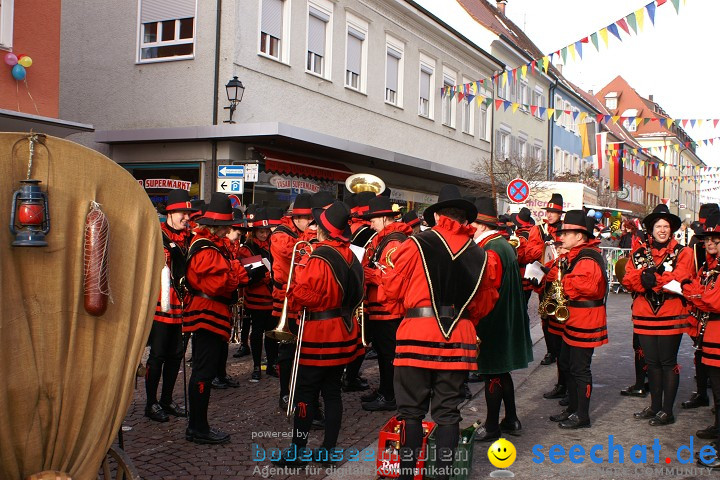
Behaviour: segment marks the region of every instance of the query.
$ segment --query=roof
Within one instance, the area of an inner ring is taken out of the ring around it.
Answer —
[[[7,132],[28,132],[43,133],[54,136],[63,138],[75,133],[84,132],[90,132],[94,131],[93,125],[85,124],[49,117],[42,116],[2,109],[0,109],[0,131]]]

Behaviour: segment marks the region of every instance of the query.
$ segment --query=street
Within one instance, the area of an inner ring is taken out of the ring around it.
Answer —
[[[573,431],[562,431],[548,417],[563,410],[555,400],[542,399],[542,393],[551,389],[555,382],[556,365],[539,366],[545,350],[537,314],[537,301],[535,295],[530,303],[531,325],[535,359],[528,369],[512,373],[516,388],[518,411],[523,428],[521,437],[507,436],[517,449],[517,460],[508,468],[518,478],[655,478],[665,476],[695,478],[708,472],[695,470],[694,460],[684,465],[677,460],[676,452],[681,445],[690,445],[690,435],[712,423],[710,407],[684,411],[679,405],[689,397],[694,388],[691,339],[684,338],[680,349],[681,379],[675,410],[676,424],[663,427],[650,427],[647,422],[633,419],[632,414],[649,405],[649,399],[622,397],[618,391],[634,382],[630,296],[626,294],[610,294],[608,301],[609,344],[595,350],[592,364],[594,387],[591,404],[592,428]],[[248,383],[252,362],[249,356],[238,359],[230,357],[228,373],[241,381],[241,388],[213,391],[210,404],[210,425],[232,433],[231,443],[219,446],[201,446],[184,440],[185,420],[172,417],[169,423],[152,422],[143,416],[145,400],[143,379],[139,379],[132,404],[124,425],[133,429],[124,433],[125,449],[143,479],[191,479],[298,478],[373,478],[374,461],[364,461],[377,449],[378,431],[391,416],[386,412],[365,412],[360,408],[359,393],[343,394],[344,414],[339,446],[360,451],[357,461],[350,461],[328,470],[312,464],[307,470],[298,472],[277,470],[267,460],[259,461],[269,449],[287,447],[291,426],[277,407],[278,385],[276,378],[264,376],[259,384]],[[471,384],[474,397],[462,406],[463,428],[485,415],[483,384]],[[495,468],[488,462],[487,452],[488,444],[475,443],[471,478],[487,478]],[[634,444],[648,445],[645,464],[632,464],[630,451]],[[363,375],[373,384],[377,383],[376,368],[370,360],[365,362]],[[619,463],[619,448],[614,448],[613,463],[607,463],[609,435],[613,444],[622,446],[625,463]],[[319,446],[323,432],[312,430],[308,446]],[[182,372],[176,386],[175,400],[182,404]],[[660,463],[654,464],[653,441],[657,438],[661,447],[658,454]],[[589,453],[595,444],[600,444],[592,451],[605,463],[594,463]],[[707,442],[694,438],[694,451]],[[681,449],[680,458],[687,461],[691,454]],[[556,444],[563,446],[564,455],[558,456],[559,448],[549,449]],[[574,462],[569,459],[568,451],[572,446]],[[231,356],[237,347],[231,344]]]

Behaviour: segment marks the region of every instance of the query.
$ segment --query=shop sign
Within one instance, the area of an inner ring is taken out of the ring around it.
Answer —
[[[245,167],[245,179],[244,177],[245,182],[258,182],[258,176],[259,168],[258,164],[246,164]]]
[[[320,186],[316,184],[306,180],[286,178],[281,176],[274,176],[269,179],[269,183],[276,188],[281,189],[292,189],[303,190],[309,192],[316,193],[320,190]]]
[[[392,201],[407,202],[412,202],[420,204],[433,204],[437,202],[438,196],[436,195],[419,192],[400,189],[392,187],[390,198]]]
[[[147,179],[143,180],[138,180],[138,183],[142,186],[147,189],[183,189],[189,191],[192,185],[192,182],[173,179]]]

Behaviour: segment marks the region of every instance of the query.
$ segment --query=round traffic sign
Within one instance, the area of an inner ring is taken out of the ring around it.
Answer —
[[[237,195],[233,194],[228,195],[228,196],[231,201],[232,208],[240,208],[240,207],[242,203],[240,199]]]
[[[530,188],[528,184],[524,179],[516,178],[509,183],[507,187],[507,195],[509,199],[513,202],[518,203],[523,203],[528,197],[530,193]]]

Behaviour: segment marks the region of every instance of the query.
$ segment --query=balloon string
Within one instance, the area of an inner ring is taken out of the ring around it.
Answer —
[[[20,112],[20,108],[19,93],[19,86],[17,80],[16,83],[16,95],[17,107],[17,111]]]
[[[27,93],[31,100],[35,109],[37,114],[39,115],[39,111],[37,106],[31,94],[30,95],[29,87],[27,82],[27,78],[25,78],[24,81],[26,88]]]

